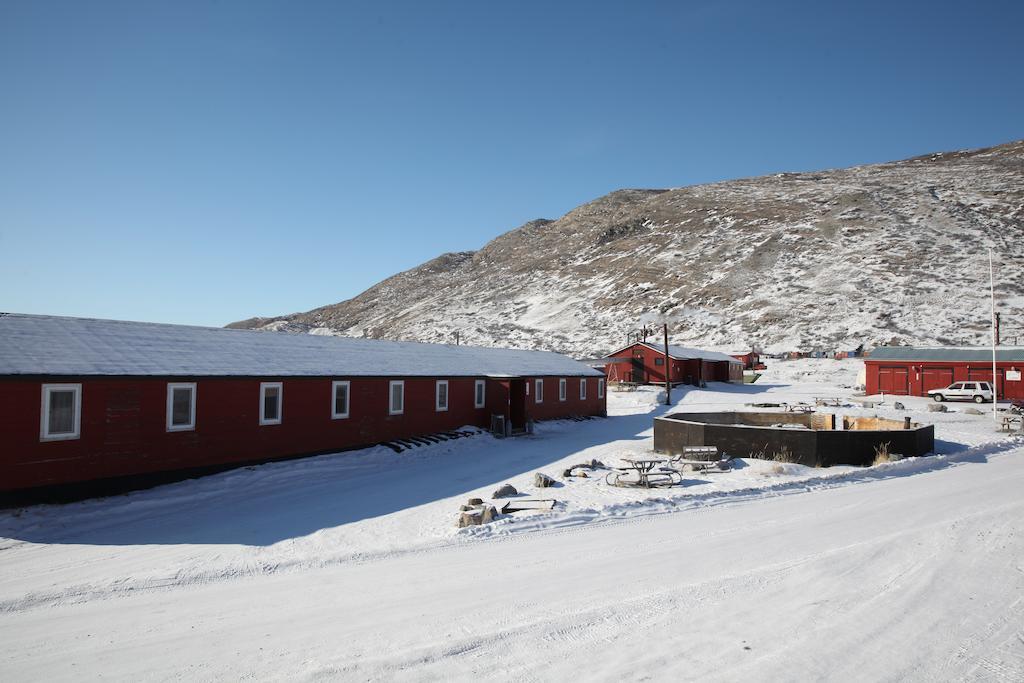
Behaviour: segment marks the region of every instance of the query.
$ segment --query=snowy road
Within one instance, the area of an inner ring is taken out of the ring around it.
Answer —
[[[316,459],[234,473],[99,502],[5,514],[0,523],[7,540],[0,545],[0,677],[4,680],[240,680],[451,680],[682,680],[1023,680],[1024,665],[1024,443],[995,436],[983,419],[954,413],[938,418],[939,435],[951,455],[849,472],[841,467],[768,478],[755,464],[671,500],[641,496],[628,505],[593,482],[577,482],[556,490],[569,504],[560,514],[502,526],[490,534],[455,534],[450,527],[454,502],[514,471],[517,486],[537,467],[639,447],[649,437],[623,408],[624,419],[564,425],[541,438],[501,443],[498,462],[480,455],[490,439],[395,465],[372,454],[350,460]],[[431,467],[466,476],[448,495],[420,501],[413,481],[423,482]],[[743,395],[694,392],[678,400],[738,402]],[[408,510],[374,501],[384,493],[412,503]],[[362,514],[342,499],[361,491]],[[349,469],[335,482],[326,476],[340,463]],[[799,389],[798,385],[765,389],[779,396]],[[288,480],[304,487],[286,496]]]

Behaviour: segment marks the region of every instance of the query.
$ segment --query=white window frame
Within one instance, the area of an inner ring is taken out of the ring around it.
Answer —
[[[566,401],[567,397],[567,380],[564,378],[559,378],[559,401]]]
[[[332,419],[345,419],[350,417],[351,393],[350,381],[332,381],[331,394],[331,413]],[[345,411],[341,413],[336,412],[337,400],[337,389],[343,385],[345,388],[346,401],[345,404]]]
[[[486,404],[486,380],[475,380],[474,389],[474,408],[484,408]]]
[[[40,441],[51,441],[74,440],[80,438],[81,424],[82,384],[43,384],[41,392],[41,406]],[[49,434],[49,420],[50,394],[56,391],[74,391],[73,431],[68,433]]]
[[[167,383],[166,432],[189,431],[194,431],[196,426],[197,384],[193,383]],[[182,425],[174,425],[172,421],[173,417],[173,398],[175,390],[186,389],[190,390],[191,397],[189,423]]]
[[[580,378],[579,395],[580,400],[586,400],[587,396],[587,378]]]
[[[389,415],[400,415],[404,414],[404,380],[393,380],[389,382],[388,397],[388,411]],[[394,409],[393,402],[394,389],[395,385],[401,387],[401,404],[397,410]]]
[[[259,423],[261,426],[268,425],[278,425],[282,423],[283,415],[283,382],[261,382],[260,386],[259,407]],[[278,388],[278,413],[276,419],[267,419],[264,414],[265,406],[265,400],[267,389]]]
[[[597,392],[597,398],[600,399],[604,398],[605,386],[605,380],[602,378],[598,379]]]
[[[450,402],[449,384],[448,380],[437,380],[435,383],[435,410],[438,412],[447,412]],[[442,407],[440,399],[442,385],[445,389],[445,403]]]
[[[543,404],[543,395],[544,381],[541,377],[540,379],[535,379],[534,383],[535,393],[535,403],[539,404]]]

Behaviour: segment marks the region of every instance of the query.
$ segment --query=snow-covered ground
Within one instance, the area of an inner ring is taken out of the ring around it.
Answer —
[[[541,424],[535,436],[504,440],[482,435],[399,454],[381,448],[254,467],[106,499],[0,512],[0,673],[4,680],[117,679],[568,679],[957,679],[1022,680],[1024,674],[1024,440],[995,432],[991,416],[966,414],[962,403],[946,414],[925,413],[925,399],[901,398],[915,419],[935,422],[938,455],[865,468],[810,468],[744,459],[731,473],[687,474],[684,487],[650,490],[609,488],[600,477],[564,479],[563,469],[594,458],[610,464],[651,449],[652,418],[667,411],[655,389],[609,394],[609,419]],[[851,394],[860,362],[809,359],[774,363],[757,384],[675,390],[673,410],[707,410],[758,401],[794,401]],[[506,481],[528,495],[559,500],[553,512],[510,515],[484,526],[456,530],[457,507],[469,497],[487,498]],[[837,413],[903,416],[888,402],[874,409],[836,408]],[[553,489],[532,488],[534,471],[560,479]]]

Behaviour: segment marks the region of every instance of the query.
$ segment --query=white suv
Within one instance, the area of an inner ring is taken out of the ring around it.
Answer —
[[[956,382],[943,389],[934,389],[927,392],[935,401],[954,400],[972,400],[978,403],[993,401],[993,392],[989,382]]]

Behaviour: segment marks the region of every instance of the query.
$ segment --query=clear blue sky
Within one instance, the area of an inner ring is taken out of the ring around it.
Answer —
[[[1024,2],[763,2],[292,2],[66,2],[0,0],[0,310],[218,325],[249,316],[293,312],[346,299],[386,277],[444,252],[473,249],[532,218],[556,217],[584,202],[621,187],[671,187],[788,170],[808,170],[890,160],[928,152],[990,145],[1024,137]]]

